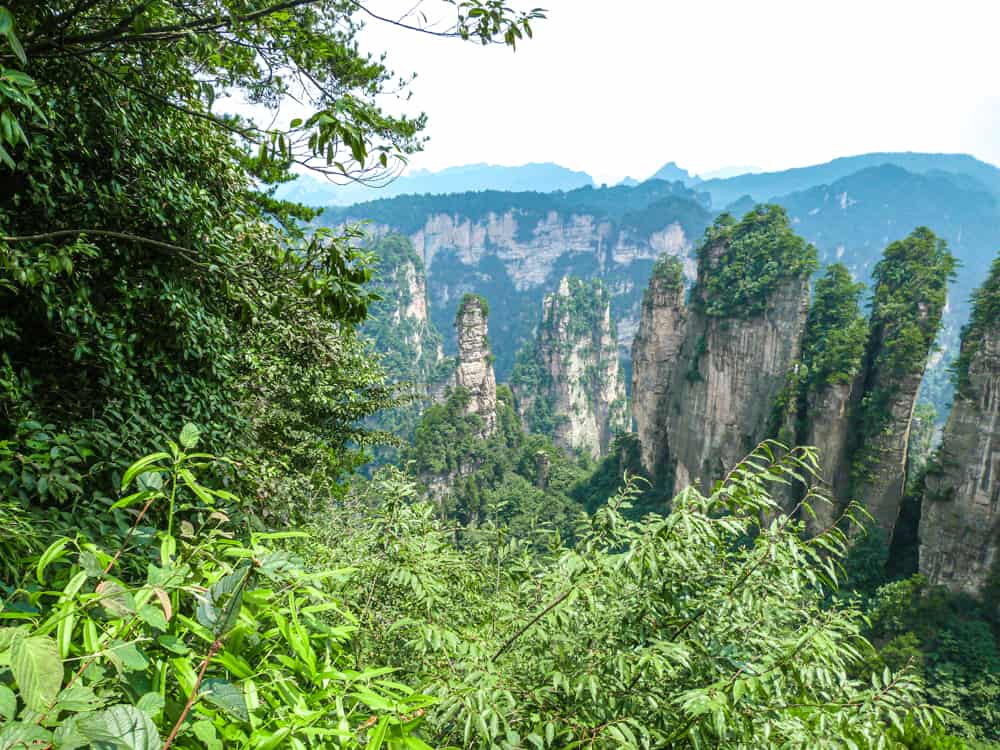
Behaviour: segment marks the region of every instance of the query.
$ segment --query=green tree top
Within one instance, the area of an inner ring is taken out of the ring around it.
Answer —
[[[669,288],[678,289],[684,288],[683,262],[676,256],[663,252],[654,264],[651,274],[651,278],[660,282]]]
[[[470,293],[465,293],[458,307],[456,315],[456,324],[465,312],[471,306],[478,306],[484,318],[488,318],[490,311],[489,305],[486,299],[481,295]]]
[[[828,385],[849,382],[860,368],[868,332],[867,322],[860,309],[859,300],[865,285],[855,282],[847,268],[841,264],[831,264],[815,285],[813,299],[808,313],[804,337],[802,363],[807,369],[806,386],[809,390],[818,392]]]
[[[873,345],[879,347],[875,363],[879,370],[902,376],[922,367],[939,328],[942,311],[946,302],[948,281],[953,278],[957,262],[948,250],[946,243],[926,227],[918,227],[907,238],[891,243],[885,250],[882,259],[876,264],[873,274],[874,289],[871,324],[875,334],[872,338]]]
[[[769,297],[784,280],[795,278],[807,278],[817,267],[817,249],[792,231],[785,209],[776,205],[762,205],[756,207],[737,222],[728,214],[721,214],[709,229],[697,251],[699,264],[696,300],[700,299],[708,315],[719,317],[751,317],[765,311]]]
[[[981,344],[983,337],[991,330],[995,330],[1000,317],[1000,255],[993,262],[986,281],[972,295],[972,312],[969,322],[963,327],[961,352],[953,367],[953,374],[958,392],[966,392],[968,387],[968,370],[971,362]]]

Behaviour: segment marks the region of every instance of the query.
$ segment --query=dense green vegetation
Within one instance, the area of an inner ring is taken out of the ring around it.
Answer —
[[[413,443],[403,454],[403,461],[436,499],[442,518],[459,522],[462,526],[475,528],[489,521],[508,529],[509,533],[520,539],[542,541],[547,533],[558,532],[562,539],[571,539],[582,508],[571,496],[571,490],[585,475],[585,471],[542,435],[525,434],[514,408],[513,393],[502,385],[497,392],[497,431],[483,440],[483,418],[468,411],[469,393],[456,388],[443,403],[429,406],[416,430]]]
[[[961,332],[961,351],[953,366],[953,371],[956,389],[963,394],[968,388],[968,368],[988,331],[995,330],[1000,317],[1000,257],[996,257],[992,263],[989,274],[984,282],[972,295],[972,311],[970,319]]]
[[[869,339],[865,355],[865,370],[869,378],[857,423],[857,445],[863,446],[885,430],[892,417],[891,408],[894,399],[905,381],[919,379],[923,373],[927,357],[940,327],[941,315],[946,302],[948,281],[953,275],[956,264],[945,243],[926,227],[919,227],[905,239],[889,244],[873,272],[873,297]],[[878,456],[862,448],[855,452],[852,474],[855,485],[860,487]]]
[[[827,385],[850,382],[860,370],[868,333],[868,324],[860,309],[860,297],[865,285],[855,282],[847,268],[841,264],[831,264],[825,268],[823,276],[816,281],[807,317],[803,343],[802,364],[805,369],[804,386],[808,391],[819,392]]]
[[[930,632],[895,620],[894,601],[914,601],[913,593],[881,592],[875,635],[891,643],[913,631],[923,652],[943,655],[927,668],[894,658],[912,639],[875,654],[858,603],[836,594],[847,539],[837,528],[809,540],[768,494],[790,471],[815,471],[815,455],[762,448],[708,498],[690,489],[669,502],[670,514],[636,517],[631,484],[609,498],[613,464],[594,472],[521,428],[509,389],[499,388],[497,429],[487,440],[461,389],[425,411],[401,469],[386,468],[367,481],[355,472],[379,436],[370,420],[399,398],[364,336],[388,337],[387,323],[410,292],[394,273],[413,258],[399,237],[365,249],[355,231],[307,233],[312,211],[274,200],[272,190],[298,164],[346,178],[372,178],[420,146],[423,121],[382,111],[382,92],[397,85],[381,57],[361,54],[355,36],[368,8],[343,0],[239,1],[19,0],[0,12],[0,341],[0,750],[306,748],[687,748],[945,747],[932,722],[984,738],[995,736],[995,683],[971,670],[998,661],[982,626],[968,616]],[[515,44],[541,13],[474,1],[447,4],[458,14],[451,36]],[[281,128],[216,114],[215,98],[237,92],[272,113],[292,96],[312,113]],[[623,436],[616,447],[618,470],[634,461],[635,445]],[[927,705],[921,670],[936,701],[957,709],[957,720]],[[595,190],[587,199],[615,207],[618,193]],[[416,364],[387,358],[393,369]]]
[[[679,289],[683,286],[684,282],[683,269],[683,264],[680,259],[676,256],[664,253],[657,259],[652,268],[650,278],[651,282],[656,281],[668,288]]]
[[[825,599],[845,540],[838,530],[805,542],[796,523],[781,515],[765,492],[793,464],[805,471],[814,465],[809,453],[796,453],[781,464],[764,448],[710,498],[689,490],[673,500],[672,513],[631,521],[623,515],[633,491],[630,487],[578,522],[572,549],[555,543],[529,554],[525,544],[486,520],[462,545],[454,546],[452,523],[441,523],[434,504],[414,503],[416,492],[398,473],[383,474],[323,523],[331,545],[319,552],[323,565],[357,564],[360,571],[341,599],[357,610],[361,656],[393,650],[392,664],[440,701],[425,713],[426,726],[443,744],[473,748],[564,747],[578,743],[593,747],[920,747],[919,740],[899,742],[904,715],[921,700],[907,669],[866,676],[874,652],[861,635],[861,613],[851,604]],[[364,523],[371,506],[378,507],[375,523]]]
[[[792,230],[785,210],[778,205],[756,206],[739,221],[727,214],[720,215],[706,232],[704,240],[698,248],[698,282],[693,298],[695,304],[702,305],[707,314],[716,317],[751,317],[764,312],[769,297],[783,280],[808,277],[817,267],[816,250]]]

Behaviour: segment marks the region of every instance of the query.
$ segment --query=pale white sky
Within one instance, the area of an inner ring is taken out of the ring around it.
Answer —
[[[363,37],[366,46],[387,52],[394,71],[418,73],[408,109],[428,112],[430,143],[410,162],[413,168],[435,169],[474,162],[512,165],[549,160],[611,182],[627,175],[643,179],[669,159],[696,173],[735,164],[777,169],[820,162],[839,156],[878,150],[964,152],[1000,164],[1000,4],[989,0],[881,0],[821,2],[814,0],[507,0],[513,7],[546,7],[550,18],[537,24],[535,39],[512,51],[415,34],[371,22]],[[389,15],[412,7],[414,0],[370,0],[370,8]],[[424,0],[429,13],[441,4]]]

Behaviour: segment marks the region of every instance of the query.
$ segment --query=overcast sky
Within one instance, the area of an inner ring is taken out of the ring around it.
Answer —
[[[373,22],[363,38],[368,47],[387,50],[391,67],[398,72],[416,71],[412,105],[428,113],[430,144],[410,162],[413,168],[435,169],[473,162],[513,165],[549,160],[611,182],[627,175],[643,179],[669,159],[696,173],[731,165],[753,165],[770,170],[821,162],[837,156],[883,150],[965,152],[1000,165],[1000,3],[992,1],[785,0],[507,0],[516,8],[544,6],[550,17],[536,25],[536,37],[513,52],[395,30]],[[415,1],[372,0],[372,8],[408,7]]]

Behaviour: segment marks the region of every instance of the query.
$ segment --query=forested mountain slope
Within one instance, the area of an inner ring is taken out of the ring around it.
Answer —
[[[747,175],[684,186],[679,183],[646,182],[641,185],[546,194],[486,192],[439,196],[406,196],[327,211],[321,221],[334,224],[349,218],[370,220],[374,233],[398,230],[409,235],[427,267],[432,317],[439,328],[447,323],[451,301],[468,290],[484,295],[501,312],[494,333],[500,379],[508,378],[517,348],[530,340],[543,294],[554,292],[564,274],[602,279],[612,296],[612,313],[627,370],[631,339],[637,330],[641,294],[656,258],[665,250],[683,260],[688,284],[694,279],[693,248],[713,215],[727,205],[717,189],[714,201],[704,186],[731,187],[734,198],[745,197],[748,189],[787,209],[796,232],[817,246],[821,264],[843,262],[858,281],[865,282],[885,245],[906,236],[914,226],[927,225],[946,241],[960,263],[950,294],[940,341],[943,352],[933,360],[923,395],[943,413],[951,397],[945,366],[957,353],[957,333],[969,314],[968,296],[985,277],[995,249],[1000,243],[1000,212],[993,190],[1000,182],[993,167],[968,156],[924,154],[871,154],[781,173]],[[746,198],[732,208],[741,217],[755,202]]]

